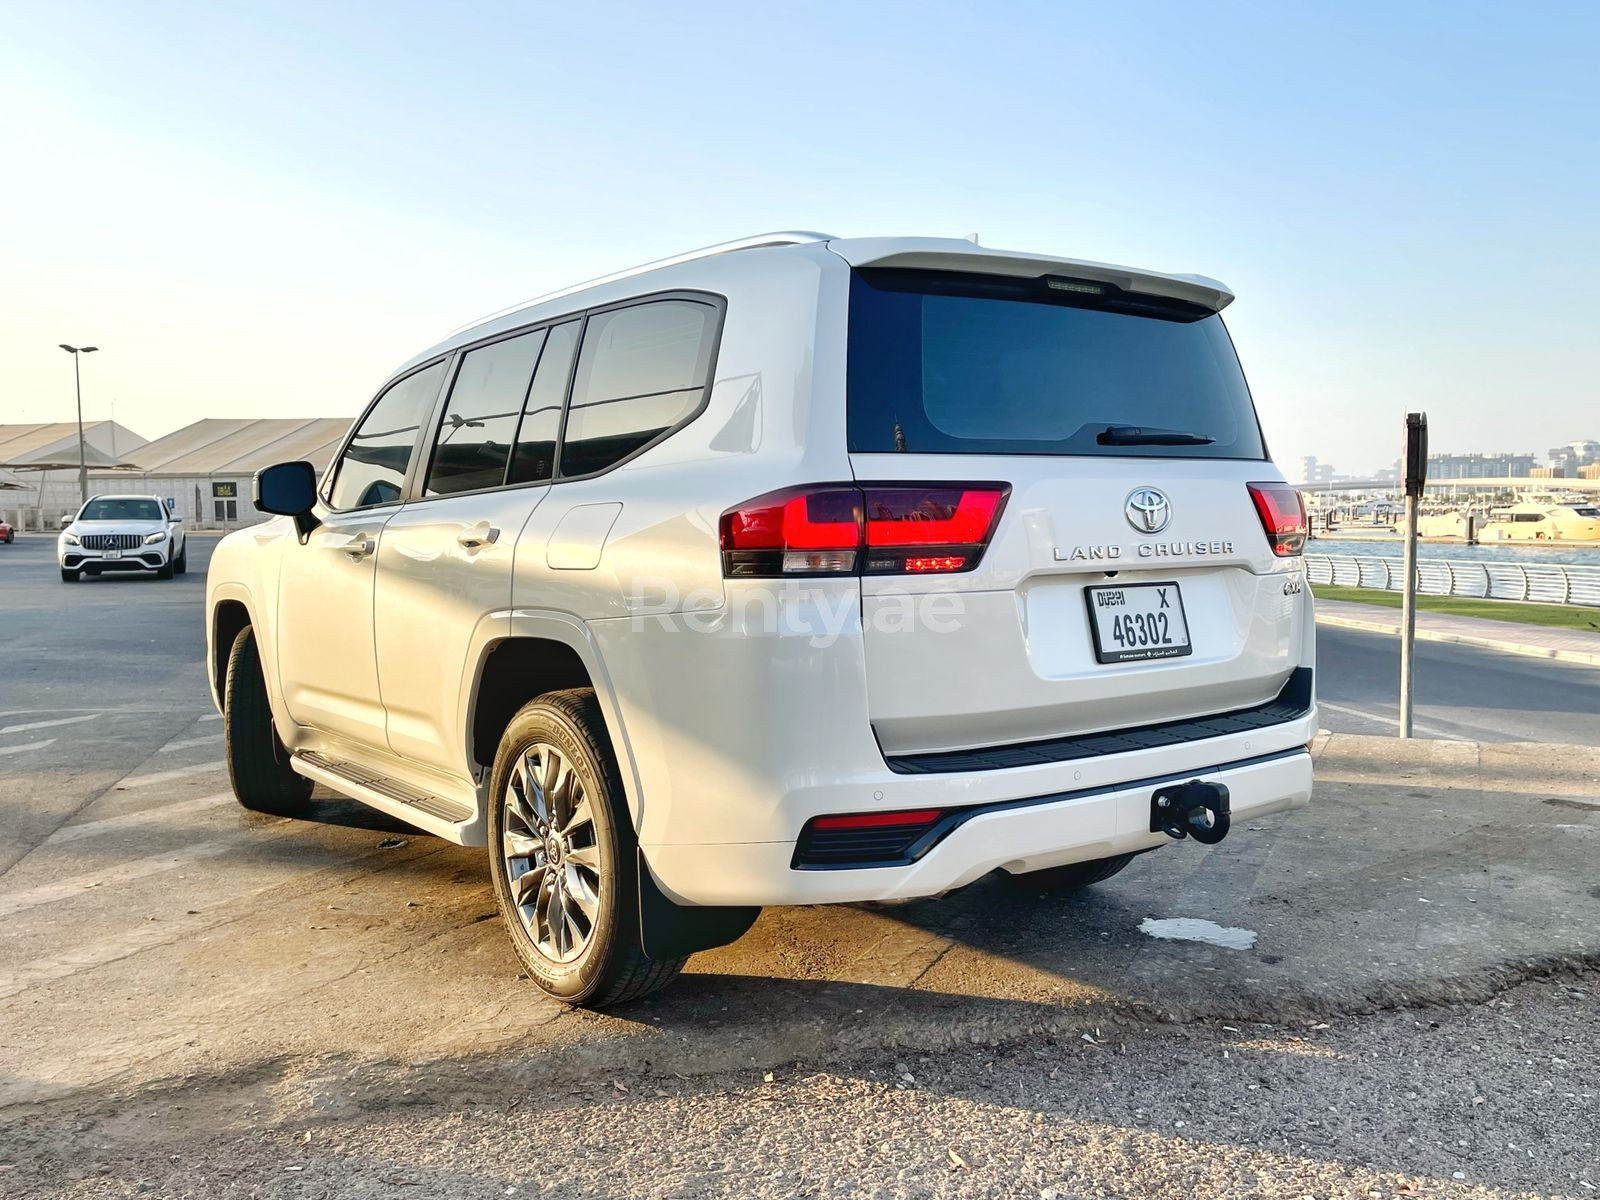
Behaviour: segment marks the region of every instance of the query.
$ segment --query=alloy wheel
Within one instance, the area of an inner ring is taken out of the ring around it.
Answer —
[[[567,756],[551,744],[539,741],[521,750],[509,776],[502,808],[502,846],[510,894],[523,926],[542,956],[562,965],[576,960],[593,937],[599,916],[602,885],[598,836],[589,795]]]

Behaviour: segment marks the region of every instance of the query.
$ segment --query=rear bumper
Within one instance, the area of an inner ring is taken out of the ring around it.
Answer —
[[[1205,768],[1182,770],[1125,782],[988,802],[913,862],[902,866],[794,868],[795,841],[646,846],[646,858],[661,887],[679,903],[729,905],[786,905],[906,899],[933,896],[968,884],[997,869],[1024,872],[1158,847],[1171,841],[1166,835],[1149,831],[1150,797],[1156,786],[1196,778],[1228,787],[1235,822],[1306,806],[1312,791],[1312,758],[1302,747]],[[936,805],[969,777],[933,779],[917,778],[919,804]],[[1315,730],[1315,713],[1299,723]]]
[[[818,579],[764,616],[759,605],[731,602],[692,627],[621,617],[588,622],[616,709],[611,736],[618,747],[642,852],[662,890],[678,904],[775,905],[930,896],[971,881],[996,868],[1025,870],[1160,846],[1165,838],[1148,832],[1151,780],[1208,780],[1228,784],[1237,814],[1298,806],[1310,795],[1310,764],[1303,750],[1319,728],[1314,706],[1263,725],[1236,719],[1226,691],[1210,698],[1225,714],[1199,722],[1204,731],[1140,725],[1108,739],[1055,739],[1068,745],[1031,743],[1003,756],[985,750],[981,767],[952,754],[908,773],[906,755],[886,754],[867,704],[867,655],[854,583]],[[985,810],[913,863],[818,870],[793,867],[796,844],[808,822],[825,815],[922,810]],[[1304,594],[1295,598],[1307,609],[1283,672],[1314,667],[1314,632]],[[968,678],[951,674],[939,687],[966,687]]]

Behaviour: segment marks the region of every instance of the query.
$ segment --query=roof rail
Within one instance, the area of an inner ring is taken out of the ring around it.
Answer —
[[[747,249],[793,245],[834,240],[832,235],[811,231],[777,231],[723,242],[618,271],[532,298],[500,309],[451,331],[452,336],[512,313],[594,287],[619,281],[651,271]]]

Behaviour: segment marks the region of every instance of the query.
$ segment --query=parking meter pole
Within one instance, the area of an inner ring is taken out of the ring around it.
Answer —
[[[1412,738],[1414,692],[1413,677],[1417,580],[1417,562],[1418,511],[1426,476],[1428,436],[1426,413],[1408,413],[1405,418],[1404,465],[1405,523],[1400,660],[1399,709],[1399,736],[1404,739]]]

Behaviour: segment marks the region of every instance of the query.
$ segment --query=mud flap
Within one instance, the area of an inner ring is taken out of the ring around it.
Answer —
[[[671,901],[656,884],[641,849],[637,853],[639,889],[641,946],[648,956],[659,961],[671,960],[731,943],[748,931],[760,914],[761,908],[750,906],[682,906]]]

